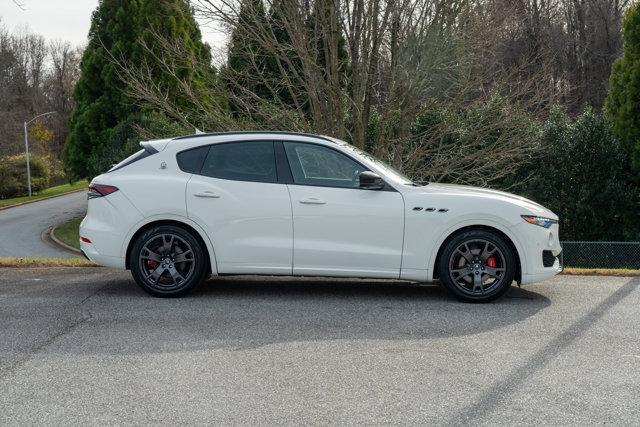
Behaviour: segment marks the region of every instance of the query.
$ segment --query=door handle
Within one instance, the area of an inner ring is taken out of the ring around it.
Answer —
[[[301,204],[305,204],[320,205],[326,204],[327,203],[322,200],[317,198],[312,197],[312,198],[301,199],[300,202]]]
[[[217,194],[210,191],[204,191],[202,192],[193,193],[195,197],[208,198],[220,198],[220,195]]]

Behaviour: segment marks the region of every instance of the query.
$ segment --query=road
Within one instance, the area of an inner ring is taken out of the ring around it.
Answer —
[[[73,257],[78,255],[64,250],[51,242],[47,241],[46,231],[53,226],[72,218],[84,216],[87,208],[87,198],[85,190],[65,195],[40,201],[11,208],[0,211],[0,257],[11,256],[52,257]]]
[[[520,289],[514,286],[503,300],[486,306],[458,303],[437,287],[388,282],[279,279],[219,279],[208,282],[192,296],[181,299],[155,299],[139,291],[127,273],[99,268],[74,269],[0,269],[0,424],[336,424],[427,423],[450,424],[636,424],[640,418],[640,280],[627,278],[558,276],[554,280]]]

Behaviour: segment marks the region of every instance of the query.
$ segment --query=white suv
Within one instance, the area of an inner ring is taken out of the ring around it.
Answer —
[[[97,264],[131,270],[136,283],[155,296],[175,296],[187,293],[210,275],[287,275],[380,278],[427,282],[438,279],[452,294],[465,301],[488,302],[505,293],[514,280],[522,284],[548,279],[561,271],[557,216],[535,202],[500,191],[446,184],[418,185],[376,158],[342,141],[322,136],[280,132],[236,132],[195,135],[140,143],[143,149],[94,179],[89,188],[88,212],[80,227],[82,253]]]

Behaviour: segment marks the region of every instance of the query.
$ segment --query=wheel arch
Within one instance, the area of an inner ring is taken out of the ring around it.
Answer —
[[[205,255],[208,260],[208,274],[217,275],[217,267],[215,255],[211,242],[202,228],[192,221],[187,218],[148,218],[147,220],[140,223],[133,227],[131,231],[128,233],[128,237],[125,241],[124,255],[125,261],[125,268],[130,269],[129,259],[132,248],[137,237],[149,229],[161,225],[168,225],[180,227],[192,233],[197,240],[202,244],[205,249]]]
[[[516,262],[516,272],[515,279],[517,283],[520,283],[522,278],[522,266],[524,262],[522,255],[523,254],[522,250],[518,248],[519,244],[513,235],[511,236],[501,229],[493,225],[481,224],[472,224],[468,225],[463,225],[447,233],[445,237],[441,240],[436,253],[432,257],[432,261],[430,264],[432,268],[432,279],[437,279],[439,275],[438,267],[441,255],[444,248],[449,241],[459,234],[473,229],[477,229],[489,231],[495,233],[505,240],[505,242],[509,245],[515,256]]]

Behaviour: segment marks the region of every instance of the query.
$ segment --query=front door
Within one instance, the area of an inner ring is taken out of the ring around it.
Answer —
[[[293,184],[289,185],[293,215],[294,239],[294,261],[293,274],[360,277],[398,278],[400,273],[404,222],[404,203],[401,194],[390,188],[382,190],[359,189],[359,173],[368,169],[343,153],[323,145],[309,143],[285,142],[284,146],[293,177]]]
[[[287,185],[278,183],[273,141],[242,141],[211,145],[199,174],[194,174],[188,183],[186,193],[188,216],[204,225],[213,245],[219,273],[252,274],[291,274],[293,238],[291,205]]]

